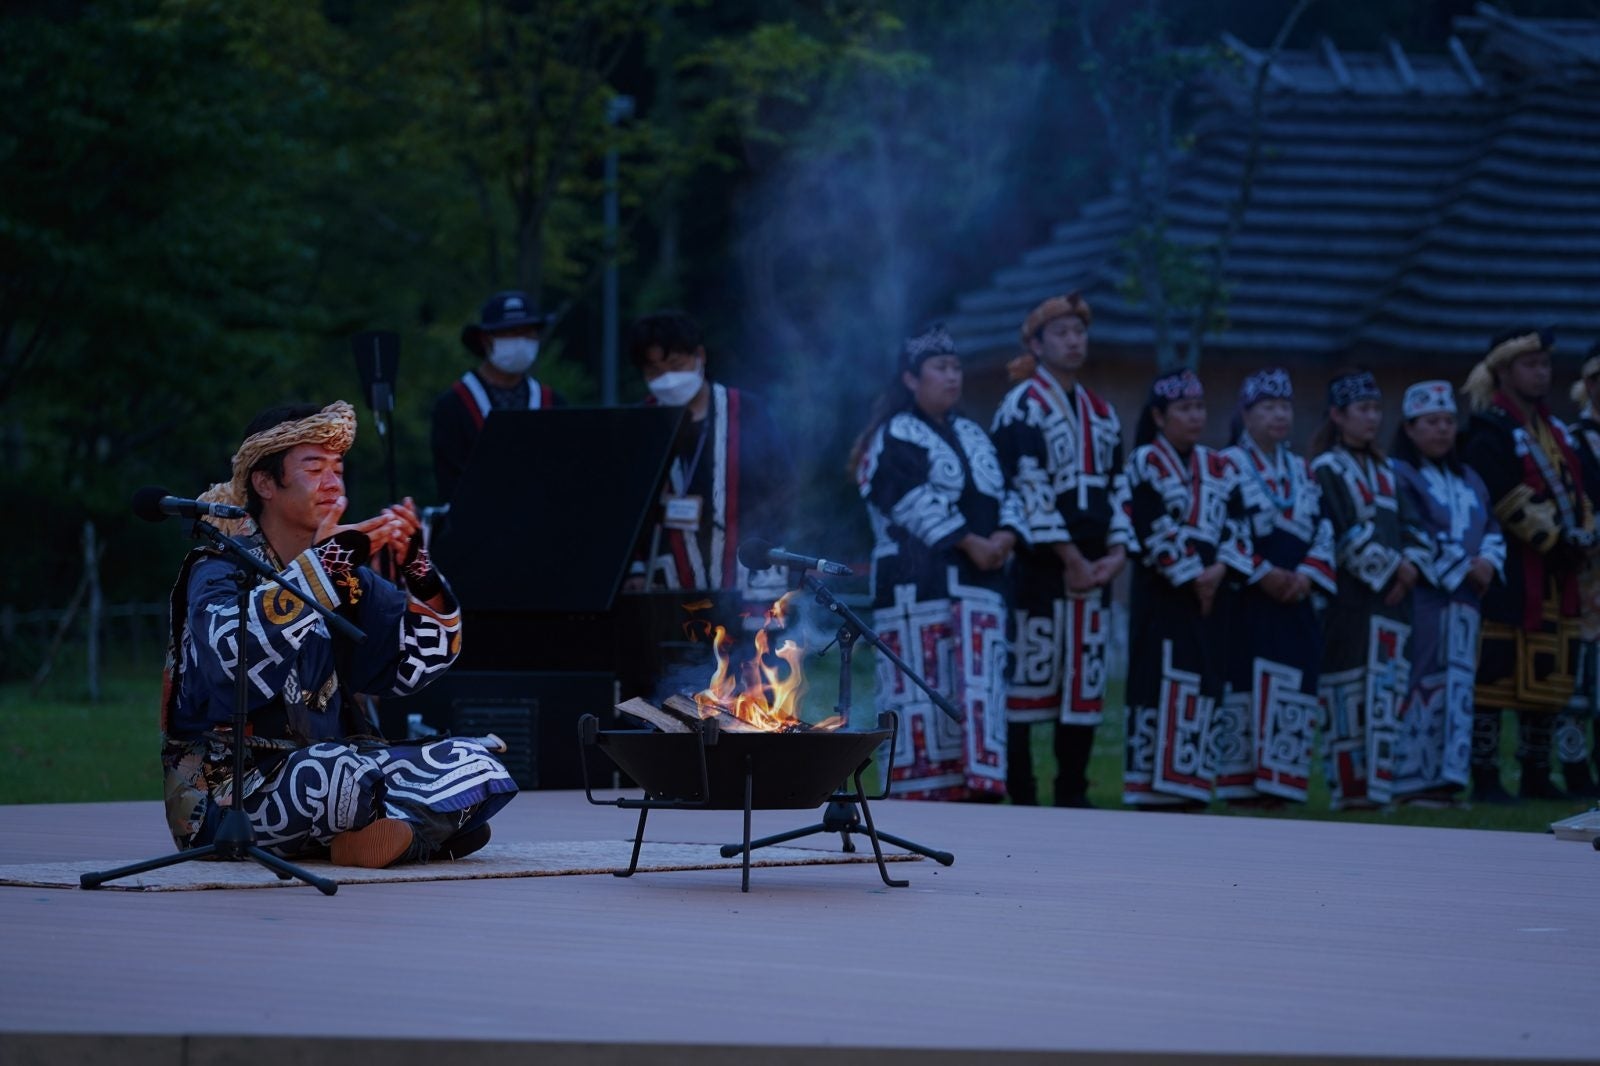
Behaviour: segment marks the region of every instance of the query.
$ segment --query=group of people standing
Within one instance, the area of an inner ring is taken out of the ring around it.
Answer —
[[[901,719],[892,791],[905,797],[1038,803],[1030,736],[1038,722],[1053,728],[1057,806],[1088,806],[1088,763],[1105,708],[1112,583],[1130,569],[1122,802],[1139,808],[1201,808],[1216,798],[1247,807],[1306,801],[1319,739],[1333,809],[1373,808],[1395,802],[1448,806],[1468,787],[1478,803],[1512,800],[1500,778],[1499,727],[1503,709],[1518,711],[1521,796],[1560,798],[1550,772],[1554,746],[1569,793],[1597,795],[1586,725],[1594,707],[1597,622],[1595,508],[1600,482],[1600,351],[1593,353],[1574,392],[1584,415],[1571,429],[1549,411],[1552,336],[1524,329],[1496,338],[1461,390],[1470,411],[1459,411],[1452,383],[1426,380],[1406,388],[1393,446],[1382,446],[1383,397],[1373,374],[1356,368],[1334,374],[1309,459],[1291,450],[1293,384],[1284,369],[1266,368],[1243,381],[1227,448],[1208,447],[1206,389],[1190,369],[1164,373],[1152,383],[1127,456],[1117,411],[1081,381],[1093,313],[1076,292],[1044,301],[1024,321],[1014,379],[987,430],[957,412],[963,377],[953,338],[939,326],[904,342],[899,365],[851,459],[873,528],[874,626],[904,659],[964,710],[963,722],[949,720],[886,659],[879,662],[879,703]]]

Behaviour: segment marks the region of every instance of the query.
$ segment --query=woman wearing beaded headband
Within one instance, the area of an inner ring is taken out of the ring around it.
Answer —
[[[1250,547],[1236,470],[1226,456],[1198,443],[1207,423],[1203,387],[1192,371],[1182,370],[1157,377],[1141,415],[1136,448],[1128,463],[1128,513],[1135,545],[1130,614],[1123,802],[1140,808],[1197,808],[1206,805],[1212,793],[1211,757],[1205,742],[1214,706],[1224,691],[1227,580],[1241,581],[1251,574]]]
[[[1337,548],[1337,591],[1322,619],[1325,635],[1319,691],[1325,710],[1327,775],[1332,809],[1370,809],[1390,799],[1395,735],[1401,703],[1409,686],[1409,594],[1420,573],[1416,560],[1426,552],[1404,512],[1392,466],[1375,441],[1382,419],[1381,394],[1371,372],[1351,369],[1336,376],[1328,387],[1328,420],[1314,440],[1319,450],[1312,463]]]
[[[899,798],[999,801],[1003,797],[1007,770],[1005,700],[1007,653],[1006,564],[1023,523],[1020,501],[1005,485],[994,446],[981,426],[955,412],[962,393],[962,368],[953,340],[940,325],[904,342],[897,376],[858,452],[857,479],[875,535],[872,568],[875,629],[921,668],[926,680],[962,710],[964,721],[955,730],[921,690],[905,680],[887,659],[878,658],[878,708],[898,714],[897,758],[888,787]]]
[[[1292,388],[1287,371],[1275,368],[1252,374],[1240,390],[1237,440],[1224,453],[1240,472],[1241,493],[1253,551],[1251,575],[1236,599],[1229,623],[1228,690],[1213,716],[1211,743],[1217,797],[1244,805],[1306,800],[1319,709],[1317,695],[1322,635],[1312,602],[1312,592],[1327,598],[1335,593],[1332,532],[1321,506],[1321,493],[1305,459],[1290,451],[1287,442],[1293,423]]]
[[[1403,421],[1393,445],[1393,460],[1402,499],[1408,502],[1428,551],[1420,566],[1422,578],[1412,592],[1412,684],[1402,708],[1395,748],[1393,791],[1397,801],[1442,806],[1452,803],[1456,791],[1469,785],[1474,688],[1482,595],[1503,570],[1506,546],[1488,504],[1487,491],[1479,475],[1462,464],[1456,452],[1456,407],[1453,387],[1446,381],[1424,381],[1408,387],[1402,405]]]

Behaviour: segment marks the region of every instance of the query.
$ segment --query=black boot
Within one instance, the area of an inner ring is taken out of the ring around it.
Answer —
[[[1517,800],[1502,785],[1497,766],[1472,766],[1472,790],[1471,799],[1473,803],[1493,805],[1511,805]]]
[[[1094,806],[1087,797],[1089,782],[1086,775],[1093,747],[1094,727],[1058,724],[1055,728],[1054,751],[1057,761],[1054,802],[1055,807],[1078,808],[1090,808]]]
[[[1007,778],[1007,794],[1012,804],[1022,806],[1034,806],[1038,805],[1036,780],[1033,768],[1031,747],[1032,731],[1030,723],[1008,723]]]
[[[1522,775],[1519,798],[1527,799],[1563,801],[1568,799],[1568,795],[1555,786],[1550,779],[1548,760],[1525,760],[1521,761]]]

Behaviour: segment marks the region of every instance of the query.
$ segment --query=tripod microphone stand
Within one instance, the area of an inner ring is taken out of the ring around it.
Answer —
[[[194,529],[239,565],[231,577],[236,587],[238,660],[235,667],[234,714],[232,724],[233,772],[230,804],[211,843],[107,871],[86,873],[80,876],[80,888],[97,889],[107,882],[176,864],[213,857],[231,861],[250,859],[275,872],[280,879],[298,878],[330,896],[337,892],[337,881],[315,876],[257,845],[250,820],[244,810],[245,738],[248,721],[248,641],[247,634],[249,597],[254,584],[252,573],[267,577],[321,615],[331,628],[359,643],[365,639],[365,633],[310,597],[302,595],[236,541],[204,521],[196,521]]]
[[[866,641],[928,695],[935,706],[957,722],[963,721],[960,711],[908,666],[849,606],[838,599],[824,582],[797,565],[791,567],[791,581],[799,570],[799,584],[814,594],[816,601],[840,620],[837,638],[840,650],[837,714],[848,728],[851,715],[853,646],[858,639]],[[954,855],[878,830],[869,822],[864,827],[855,801],[862,794],[838,792],[826,806],[821,823],[750,841],[750,850],[820,833],[840,833],[844,852],[856,851],[851,834],[868,835],[949,866],[955,862]],[[727,859],[744,851],[744,844],[722,845],[718,852]],[[883,799],[889,795],[889,783],[885,780],[881,794],[870,798]],[[891,738],[891,758],[884,771],[886,775],[893,764],[894,739]]]

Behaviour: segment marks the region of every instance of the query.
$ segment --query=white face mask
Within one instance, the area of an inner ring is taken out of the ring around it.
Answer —
[[[673,371],[664,373],[648,382],[649,389],[660,403],[667,406],[684,406],[697,395],[704,383],[704,367],[693,370]]]
[[[491,339],[491,349],[489,360],[492,366],[505,373],[517,375],[525,373],[535,362],[539,348],[539,340],[525,337],[496,337]]]

